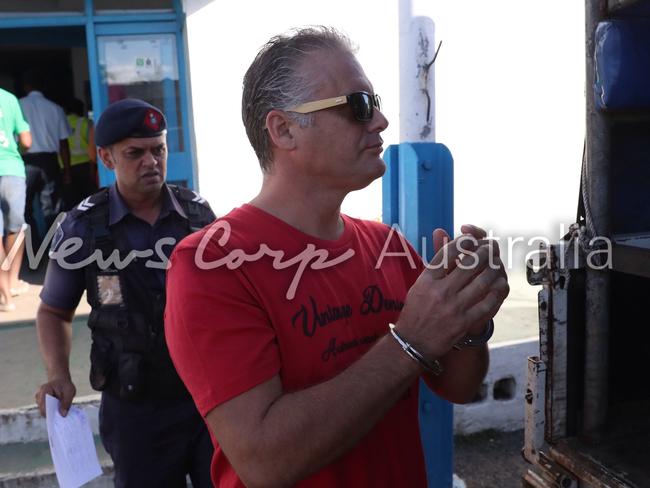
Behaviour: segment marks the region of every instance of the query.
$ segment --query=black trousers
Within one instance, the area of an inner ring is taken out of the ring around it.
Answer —
[[[61,183],[61,173],[57,153],[27,153],[22,156],[25,163],[26,175],[26,192],[25,221],[31,226],[33,235],[37,230],[33,206],[34,199],[38,194],[46,227],[45,234],[53,222],[61,209],[61,199],[60,195]]]
[[[177,488],[186,488],[186,475],[189,475],[194,488],[207,488],[213,486],[210,475],[210,467],[213,451],[213,447],[207,427],[191,399],[174,402],[166,402],[154,401],[146,403],[135,403],[123,400],[111,394],[103,392],[99,417],[101,439],[114,464],[115,488],[140,488],[144,487]]]

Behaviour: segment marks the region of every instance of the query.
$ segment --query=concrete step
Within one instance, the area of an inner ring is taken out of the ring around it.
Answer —
[[[50,453],[45,420],[38,411],[36,404],[20,408],[0,410],[0,488],[41,488],[58,487]],[[83,486],[93,488],[107,488],[113,486],[113,469],[110,457],[103,448],[98,433],[98,418],[99,394],[76,398],[75,404],[84,410],[90,422],[94,435],[95,444],[104,475]]]
[[[45,418],[41,416],[36,405],[32,404],[23,407],[8,409],[0,409],[0,446],[8,444],[48,442],[47,428]],[[100,399],[100,395],[96,393],[91,395],[75,397],[74,405],[82,409],[85,413],[88,419],[94,435],[98,435],[99,431],[98,419]]]
[[[48,442],[28,442],[26,443],[15,443],[0,445],[0,488],[42,488],[57,487],[58,485],[50,453]],[[104,475],[83,486],[95,488],[107,488],[113,486],[113,469],[110,457],[101,444],[99,437],[95,436],[95,443],[102,470]]]
[[[60,488],[55,473],[51,470],[21,475],[17,477],[5,477],[0,474],[0,488]],[[83,485],[86,488],[114,488],[112,465],[108,466],[102,466],[103,475]]]

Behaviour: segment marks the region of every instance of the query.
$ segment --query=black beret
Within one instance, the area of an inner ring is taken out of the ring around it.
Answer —
[[[145,138],[158,136],[165,133],[166,127],[166,120],[162,112],[155,107],[139,99],[123,99],[108,106],[101,115],[95,127],[95,144],[100,147],[105,147],[127,138]]]

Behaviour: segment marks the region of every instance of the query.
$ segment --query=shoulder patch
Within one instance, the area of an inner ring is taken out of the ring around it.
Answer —
[[[83,200],[77,205],[76,209],[82,212],[84,212],[95,206],[95,204],[91,202],[91,197],[88,197]]]
[[[197,203],[202,204],[206,203],[206,200],[197,193],[198,192],[192,191],[192,193],[194,196],[194,198],[192,198],[192,201]]]
[[[215,217],[213,212],[208,202],[197,192],[188,188],[174,185],[169,185],[169,187],[185,211],[190,221],[190,228],[195,231],[203,227],[213,221]]]
[[[169,185],[173,192],[175,196],[181,200],[198,204],[209,208],[209,205],[205,199],[197,192],[188,188],[175,185]]]
[[[108,188],[102,188],[97,192],[85,198],[70,211],[71,214],[75,215],[86,212],[95,207],[100,206],[108,202]]]

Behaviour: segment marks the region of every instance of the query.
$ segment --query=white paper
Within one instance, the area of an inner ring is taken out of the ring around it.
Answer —
[[[91,428],[86,415],[80,408],[72,406],[66,417],[62,417],[59,412],[59,400],[46,394],[46,421],[51,454],[60,488],[77,488],[102,474],[98,459]]]

